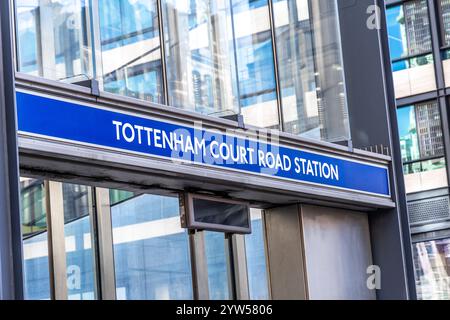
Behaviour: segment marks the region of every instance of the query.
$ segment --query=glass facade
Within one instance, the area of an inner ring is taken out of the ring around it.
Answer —
[[[48,245],[47,219],[45,189],[43,180],[38,180],[25,178],[21,178],[21,213],[23,241],[24,277],[24,294],[26,299],[33,300],[47,300],[51,298],[50,283],[50,273]]]
[[[420,300],[450,300],[450,239],[440,239],[442,240],[437,240],[422,242],[414,244],[413,249],[415,264],[416,281],[418,298]]]
[[[275,75],[274,55],[269,12],[268,1],[233,0],[233,17],[235,34],[236,50],[235,48],[238,64],[238,77],[241,112],[244,118],[245,123],[259,127],[278,129],[280,128],[280,117],[277,102],[277,93]]]
[[[269,295],[267,269],[265,250],[264,229],[261,210],[252,209],[251,213],[252,229],[252,234],[245,236],[245,240],[247,261],[248,277],[250,297],[253,300],[269,300]]]
[[[410,106],[402,107],[397,110],[400,135],[400,140],[407,190],[409,193],[442,187],[447,185],[445,152],[443,140],[442,123],[440,115],[439,106],[437,101],[432,101]]]
[[[237,100],[236,73],[236,62],[234,54],[234,47],[231,20],[231,10],[230,1],[204,0],[185,1],[167,0],[163,2],[163,15],[168,82],[169,100],[169,105],[211,115],[218,115],[235,114],[239,112]]]
[[[212,300],[230,300],[233,298],[230,290],[229,281],[227,252],[225,245],[225,238],[223,233],[211,232],[205,232],[206,257],[208,273],[209,297]]]
[[[340,50],[338,13],[337,2],[326,0],[311,1],[307,0],[274,0],[274,14],[281,92],[285,131],[319,140],[334,141],[345,141],[349,136],[348,115],[346,107],[342,59]]]
[[[177,198],[146,195],[131,197],[129,193],[125,193],[120,197],[124,200],[112,205],[111,209],[113,233],[113,240],[117,299],[122,300],[188,300],[193,298],[189,248],[187,231],[181,228],[179,214],[179,203]],[[114,191],[117,198],[118,192]]]
[[[241,114],[248,125],[281,130],[313,139],[335,142],[349,140],[349,129],[339,31],[337,0],[257,0],[176,0],[113,0],[109,1],[89,0],[16,0],[17,69],[21,72],[60,81],[73,82],[94,78],[99,80],[100,88],[107,92],[176,107],[218,117]]]
[[[161,51],[159,36],[159,21],[156,0],[142,0],[134,1],[110,0],[98,2],[98,8],[100,27],[102,74],[101,80],[105,91],[157,103],[164,103],[162,72]]]
[[[394,60],[414,56],[431,52],[432,48],[431,36],[427,2],[427,0],[416,0],[410,1],[398,6],[390,7],[387,10],[387,19],[391,59]]]
[[[97,298],[96,268],[93,242],[95,238],[92,228],[92,222],[91,220],[93,207],[92,198],[92,191],[90,187],[70,184],[63,184],[64,220],[64,227],[66,258],[67,276],[68,299],[73,300],[93,300]]]
[[[199,239],[190,236],[187,230],[181,227],[179,201],[178,197],[146,194],[114,189],[103,189],[99,194],[97,188],[83,185],[21,178],[22,223],[23,241],[25,298],[31,300],[65,299],[74,300],[95,300],[105,296],[112,297],[111,293],[104,292],[102,282],[114,283],[116,300],[190,300],[194,298],[194,280],[191,262],[193,255],[191,244]],[[209,283],[209,298],[213,300],[230,300],[234,298],[235,274],[230,258],[233,249],[245,250],[248,270],[248,286],[251,300],[269,299],[268,282],[262,214],[261,210],[251,209],[251,217],[253,234],[245,236],[245,243],[235,244],[224,233],[203,231],[205,247],[195,254],[196,263],[206,263],[208,273],[196,275]],[[104,254],[110,247],[112,265],[105,265]],[[61,275],[63,265],[66,269],[65,276]],[[102,205],[102,210],[98,211],[97,204]],[[113,275],[114,282],[105,273]],[[231,249],[234,245],[245,246]]]

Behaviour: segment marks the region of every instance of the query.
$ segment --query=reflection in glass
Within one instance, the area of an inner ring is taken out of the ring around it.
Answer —
[[[223,233],[211,232],[205,232],[205,245],[208,274],[209,292],[209,296],[210,300],[228,300],[232,299],[229,288],[227,265],[227,254],[225,246],[225,239]]]
[[[400,135],[400,139],[403,162],[411,162],[417,160],[429,158],[438,158],[444,156],[443,134],[439,106],[436,100],[411,106],[399,108],[397,113]]]
[[[205,0],[163,0],[163,16],[167,65],[168,88],[170,98],[169,105],[206,114],[219,116],[238,113],[237,94],[235,82],[236,64],[234,56],[234,50],[229,1]]]
[[[432,48],[428,9],[426,0],[416,0],[406,2],[402,5],[387,8],[387,19],[389,40],[391,59],[393,60],[409,56],[417,55],[431,52]]]
[[[106,1],[99,1],[99,12],[104,91],[158,103],[163,103],[162,84],[161,52],[159,34],[159,25],[156,0],[110,0]]]
[[[193,298],[192,282],[188,238],[187,231],[181,228],[179,213],[179,203],[177,198],[165,197],[153,195],[142,195],[118,203],[111,208],[112,216],[114,252],[117,298],[121,300],[180,300]]]
[[[444,239],[442,240],[431,241],[418,243],[414,245],[414,258],[416,278],[416,284],[418,299],[421,300],[450,300],[450,239]]]
[[[72,82],[92,78],[92,73],[90,32],[87,28],[87,21],[90,9],[87,0],[55,0],[51,1],[27,0],[16,0],[17,23],[18,69],[22,72],[51,79]]]
[[[43,181],[24,178],[21,178],[21,215],[23,239],[24,273],[24,289],[25,299],[32,300],[47,300],[51,298],[50,289],[49,262],[48,246],[47,217],[45,201],[45,189]]]
[[[266,259],[265,252],[262,215],[261,210],[252,209],[251,213],[252,219],[252,234],[245,236],[246,253],[247,261],[248,277],[250,297],[251,300],[269,300],[269,295],[268,288]]]
[[[68,298],[72,300],[94,300],[97,296],[96,288],[95,265],[93,243],[94,238],[91,229],[91,211],[93,207],[90,187],[70,184],[63,184],[64,218],[65,227],[64,227],[66,255],[67,275]]]
[[[274,0],[274,17],[276,28],[276,35],[279,73],[282,99],[284,130],[291,133],[318,140],[333,141],[345,141],[349,139],[349,131],[348,114],[346,102],[339,30],[337,0]]]
[[[440,4],[441,11],[442,17],[442,23],[444,35],[444,41],[446,46],[450,46],[450,0],[439,0]]]
[[[278,129],[280,124],[278,111],[273,49],[270,25],[268,2],[267,0],[254,1],[248,0],[233,0],[233,25],[235,33],[236,50],[239,88],[239,93],[241,112],[244,118],[246,124],[267,128]]]

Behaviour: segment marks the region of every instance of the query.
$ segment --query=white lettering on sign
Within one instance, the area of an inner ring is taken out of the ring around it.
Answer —
[[[118,121],[111,122],[115,128],[116,138],[117,141],[125,141],[126,143],[143,145],[171,151],[172,157],[176,154],[181,154],[179,159],[186,159],[186,154],[194,156],[197,160],[198,157],[209,158],[207,163],[216,164],[233,164],[256,165],[261,168],[265,168],[277,172],[282,171],[289,172],[293,170],[296,174],[338,181],[340,180],[339,169],[338,165],[296,157],[292,158],[286,155],[281,155],[278,153],[265,150],[256,150],[243,144],[227,141],[214,140],[210,137],[207,139],[202,135],[195,134],[194,136],[185,131],[181,131],[167,132],[164,130],[125,123]]]

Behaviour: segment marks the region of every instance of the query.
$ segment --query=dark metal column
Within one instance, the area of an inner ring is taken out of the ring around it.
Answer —
[[[12,45],[11,10],[10,1],[0,1],[0,31],[1,35],[0,50],[0,82],[0,296],[0,300],[23,299],[22,262],[22,244],[19,201],[20,197],[19,184],[19,173],[17,139],[16,130],[17,124],[15,107],[14,64]]]
[[[414,299],[416,295],[415,290],[412,250],[407,209],[406,196],[402,168],[401,154],[391,67],[389,56],[384,5],[384,1],[378,0],[339,0],[341,30],[349,112],[353,144],[355,148],[369,148],[373,146],[388,146],[391,152],[393,163],[391,169],[391,186],[393,197],[397,205],[396,209],[380,210],[369,215],[373,262],[381,268],[381,288],[377,292],[377,298],[382,300],[395,299]],[[381,30],[369,27],[367,23],[371,15],[369,9],[376,4],[381,10]]]

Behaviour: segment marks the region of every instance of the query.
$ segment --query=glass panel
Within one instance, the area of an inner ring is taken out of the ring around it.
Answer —
[[[274,16],[276,28],[276,35],[279,73],[283,108],[284,129],[288,132],[310,138],[328,141],[344,141],[349,139],[349,128],[341,54],[341,48],[339,30],[337,1],[323,0],[274,0]]]
[[[261,127],[279,129],[279,119],[274,68],[274,61],[268,4],[266,0],[253,1],[251,0],[233,0],[233,15],[235,35],[239,88],[241,112],[244,118],[246,124]]]
[[[251,213],[252,219],[252,234],[245,236],[246,253],[247,259],[248,277],[250,297],[251,300],[268,300],[269,298],[267,271],[264,238],[264,229],[261,210],[252,209]]]
[[[416,122],[415,107],[413,106],[409,106],[398,109],[398,121],[400,136],[400,140],[402,156],[403,162],[408,162],[416,160],[420,158],[419,142]]]
[[[389,41],[390,47],[391,59],[396,59],[408,56],[430,52],[432,48],[427,2],[426,0],[407,1],[404,5],[387,8],[387,17]]]
[[[236,64],[235,60],[229,1],[221,0],[163,0],[163,15],[167,61],[168,85],[170,99],[169,104],[176,107],[212,115],[238,114],[237,93],[235,82]]]
[[[133,1],[113,0],[99,1],[99,12],[103,75],[103,82],[104,90],[109,92],[158,103],[163,103],[162,75],[158,12],[155,0],[137,0]]]
[[[442,18],[444,38],[444,43],[447,47],[448,46],[450,45],[450,0],[440,0],[441,10],[442,14]]]
[[[417,294],[419,300],[450,300],[450,239],[443,239],[445,240],[440,240],[418,243],[414,245],[414,256],[416,279]]]
[[[95,264],[93,248],[93,241],[95,238],[91,229],[91,211],[93,207],[90,187],[70,184],[63,184],[64,216],[65,227],[64,228],[66,255],[68,298],[71,300],[94,300],[97,296],[97,289],[95,271]]]
[[[223,233],[211,232],[205,232],[205,241],[207,265],[208,272],[209,294],[210,300],[229,300],[232,298],[229,289],[227,261],[227,253],[225,247],[225,239]]]
[[[435,189],[447,186],[446,162],[444,156],[443,135],[438,101],[433,101],[397,109],[402,157],[404,164],[405,181],[408,194],[409,193]]]
[[[165,197],[153,195],[142,195],[119,203],[111,207],[112,215],[114,252],[117,296],[118,300],[180,300],[193,298],[192,281],[190,262],[190,257],[187,231],[181,228],[179,213],[179,203],[177,198]]]
[[[23,240],[24,274],[24,289],[25,299],[32,300],[47,300],[51,298],[50,287],[49,264],[48,243],[47,222],[47,218],[45,200],[45,191],[44,182],[40,180],[21,178],[21,213]]]
[[[55,80],[73,82],[92,78],[92,70],[90,32],[86,27],[90,9],[87,0],[16,0],[17,22],[18,71]]]

